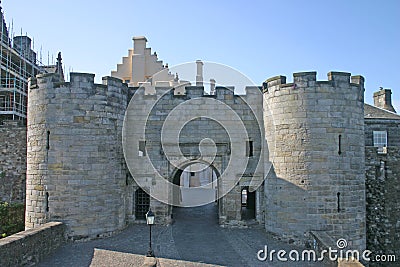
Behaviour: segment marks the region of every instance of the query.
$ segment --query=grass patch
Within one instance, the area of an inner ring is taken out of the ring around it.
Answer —
[[[0,239],[5,237],[24,230],[24,217],[25,211],[24,204],[20,203],[12,203],[12,204],[5,202],[0,202]]]

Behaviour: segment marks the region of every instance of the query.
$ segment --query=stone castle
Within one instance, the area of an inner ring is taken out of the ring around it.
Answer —
[[[74,240],[108,236],[126,227],[128,223],[143,222],[145,212],[150,208],[155,212],[157,223],[169,223],[173,221],[174,207],[189,203],[196,196],[217,203],[220,225],[245,227],[250,221],[264,226],[266,230],[281,238],[302,244],[310,244],[315,237],[327,236],[333,240],[345,237],[351,249],[399,252],[400,209],[398,202],[400,166],[400,118],[391,105],[390,90],[384,88],[374,95],[375,107],[364,103],[364,77],[342,72],[329,72],[327,81],[317,81],[315,72],[293,73],[293,83],[287,83],[284,76],[269,78],[261,86],[247,86],[245,95],[234,94],[234,88],[212,85],[212,94],[206,93],[202,82],[202,62],[197,62],[196,87],[176,78],[147,46],[145,37],[134,37],[134,47],[109,77],[104,77],[102,84],[95,84],[93,74],[71,73],[69,83],[58,73],[42,74],[29,80],[27,121],[26,216],[26,230],[51,221],[61,221],[66,224],[68,237]],[[207,179],[200,175],[203,165],[210,173]]]
[[[266,230],[281,237],[304,243],[311,241],[310,232],[322,232],[334,239],[345,238],[353,249],[365,249],[368,221],[366,214],[366,184],[365,168],[381,168],[381,157],[392,157],[393,165],[389,175],[398,178],[399,142],[398,134],[400,117],[392,112],[364,104],[364,78],[341,72],[329,72],[327,81],[317,81],[315,72],[294,73],[292,83],[287,83],[284,76],[271,77],[260,87],[247,87],[245,95],[235,95],[233,88],[215,87],[215,94],[206,94],[200,80],[193,86],[178,82],[147,47],[145,38],[134,38],[134,48],[113,73],[113,77],[103,77],[103,84],[94,84],[94,74],[70,73],[70,82],[64,82],[58,74],[42,74],[30,80],[28,103],[27,150],[26,228],[32,228],[54,220],[65,222],[68,228],[68,234],[71,239],[92,238],[108,235],[125,227],[128,222],[143,220],[145,212],[150,208],[155,212],[158,223],[169,223],[173,218],[173,210],[179,203],[182,172],[189,166],[199,164],[209,166],[218,178],[212,190],[224,197],[217,199],[220,225],[246,225],[243,213],[243,189],[247,195],[247,208],[254,210],[253,219],[264,226]],[[181,127],[178,145],[183,156],[179,159],[177,151],[170,153],[178,158],[175,162],[167,157],[164,151],[174,140],[167,140],[165,147],[159,133],[168,117],[175,109],[177,118],[185,120],[183,125],[177,120],[172,120],[171,129]],[[393,156],[389,131],[389,143],[378,145],[373,143],[377,130],[384,132],[385,118],[376,118],[377,111],[389,117],[390,127],[397,129],[397,139],[393,139]],[[198,151],[204,137],[214,141],[215,156],[210,160]],[[235,124],[239,120],[242,124],[246,137],[237,129],[230,129],[227,125]],[[242,172],[238,166],[230,167],[229,163],[246,162]],[[154,63],[150,70],[142,67],[149,59]],[[184,117],[193,110],[198,118]],[[386,106],[389,93],[386,89],[383,99]],[[128,136],[130,141],[124,151],[123,142]],[[162,186],[166,180],[178,187]],[[230,111],[216,109],[223,105],[230,107]],[[371,111],[371,118],[365,117],[365,110]],[[124,131],[124,122],[132,126]],[[128,109],[132,98],[136,103]],[[152,194],[158,194],[159,198],[151,198]],[[153,77],[158,71],[161,75]]]

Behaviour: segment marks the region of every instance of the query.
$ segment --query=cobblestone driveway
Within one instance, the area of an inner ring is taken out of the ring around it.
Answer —
[[[211,204],[206,206],[194,208],[174,208],[174,215],[175,223],[168,226],[153,226],[153,246],[156,257],[225,266],[322,266],[322,263],[302,263],[262,262],[258,261],[256,253],[266,245],[271,249],[284,249],[288,251],[296,248],[274,240],[260,228],[236,229],[222,228],[217,223],[216,205]],[[69,266],[107,266],[106,259],[96,259],[96,262],[104,262],[104,265],[93,264],[95,250],[110,251],[110,253],[116,253],[114,266],[140,266],[143,258],[128,257],[133,254],[145,255],[148,248],[148,225],[132,225],[124,231],[110,238],[102,239],[81,243],[69,243],[59,249],[39,264],[38,266]],[[113,260],[113,256],[109,256],[108,262]],[[172,266],[166,263],[159,266]],[[181,266],[182,263],[179,263],[173,266]]]

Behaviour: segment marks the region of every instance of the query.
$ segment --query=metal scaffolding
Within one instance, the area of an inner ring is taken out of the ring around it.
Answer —
[[[36,59],[36,54],[31,48],[31,39],[27,36],[16,36],[11,39],[5,21],[3,13],[0,6],[1,25],[0,40],[0,69],[1,73],[0,78],[0,123],[4,120],[21,120],[25,121],[27,116],[27,96],[28,78],[33,77],[41,73],[46,73],[45,67]]]

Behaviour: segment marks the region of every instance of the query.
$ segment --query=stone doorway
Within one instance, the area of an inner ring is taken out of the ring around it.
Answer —
[[[179,207],[190,207],[201,206],[210,203],[216,203],[218,196],[218,181],[219,173],[213,165],[205,164],[207,163],[193,161],[193,162],[184,165],[173,172],[172,179],[173,183],[179,187],[174,188],[173,193],[174,203],[179,203]]]
[[[248,220],[252,220],[256,219],[256,191],[250,192],[249,187],[243,187],[241,191],[241,219],[245,221]]]
[[[148,211],[150,207],[150,197],[142,188],[138,188],[135,192],[135,216],[136,220],[146,220],[146,214]]]

